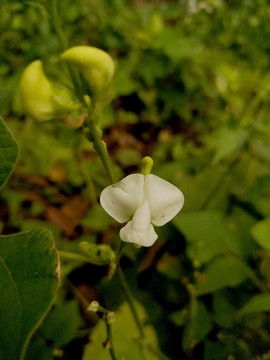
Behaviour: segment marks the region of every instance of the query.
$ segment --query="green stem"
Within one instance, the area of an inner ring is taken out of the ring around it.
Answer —
[[[92,263],[87,256],[84,256],[79,254],[73,253],[62,251],[60,249],[59,254],[60,258],[66,259],[69,260],[73,260],[83,262],[89,263],[93,264]]]
[[[88,117],[85,121],[85,127],[86,129],[85,134],[86,138],[94,144],[94,148],[99,156],[102,162],[109,179],[111,183],[115,182],[114,174],[113,173],[112,166],[106,146],[106,145],[102,140],[102,134],[100,130],[98,128],[96,124],[97,123],[96,114],[89,109],[88,112]]]
[[[117,272],[118,278],[121,286],[129,305],[131,311],[137,326],[140,336],[141,339],[144,339],[145,337],[144,331],[136,311],[135,306],[135,302],[130,288],[125,278],[123,271],[120,266],[121,265],[118,265]]]
[[[249,271],[249,278],[258,289],[263,293],[267,292],[267,290],[264,285],[255,274],[253,271]]]
[[[107,322],[106,321],[107,335],[107,340],[109,343],[109,347],[108,347],[112,360],[117,360],[117,358],[114,350],[112,338],[112,334],[111,325]]]
[[[86,127],[85,135],[88,140],[92,142],[93,140],[94,147],[102,162],[111,183],[115,182],[114,176],[111,163],[105,143],[102,140],[102,135],[97,127],[96,114],[95,115],[88,105],[88,116],[85,122],[85,129]],[[117,272],[120,283],[126,296],[129,305],[139,331],[141,339],[145,338],[144,332],[135,308],[133,296],[122,270],[118,264]],[[59,41],[62,51],[65,51],[68,47],[68,42],[62,30],[56,2],[56,0],[50,0],[51,16],[52,24]],[[75,91],[82,104],[87,105],[85,102],[83,87],[78,72],[74,71],[68,64],[67,67],[75,89]],[[89,262],[88,258],[78,254],[67,253],[63,251],[59,251],[60,256],[67,259]],[[107,328],[107,336],[109,343],[109,350],[112,360],[117,360],[112,343],[112,338],[111,325],[106,322]],[[142,356],[144,359],[143,348],[142,350]],[[121,255],[121,250],[119,253],[119,259]]]
[[[50,0],[50,12],[52,24],[61,46],[62,51],[66,50],[68,47],[68,43],[64,33],[63,34],[62,29],[58,12],[56,0]]]
[[[115,255],[116,263],[119,264],[120,259],[122,255],[124,247],[126,243],[120,240],[120,243],[116,251],[115,250]]]
[[[257,94],[252,100],[249,105],[246,109],[245,113],[242,118],[240,122],[240,126],[244,127],[248,127],[251,125],[253,126],[255,121],[255,117],[251,115],[253,115],[256,109],[260,104],[260,103],[266,99],[268,99],[268,95],[270,91],[270,85],[269,81],[267,81],[265,86],[260,89]],[[264,81],[266,80],[265,78]]]
[[[62,29],[61,23],[58,11],[57,4],[56,0],[49,0],[49,7],[50,11],[49,12],[51,16],[51,23],[60,44],[61,50],[61,51],[65,51],[68,47],[68,42],[66,37]],[[75,91],[77,95],[81,102],[83,102],[83,92],[81,83],[80,78],[78,72],[73,69],[72,68],[69,64],[64,64],[67,68],[75,89]]]
[[[116,251],[116,255],[117,268],[116,272],[118,277],[119,282],[125,296],[134,319],[137,326],[138,331],[140,335],[139,343],[141,352],[142,359],[145,360],[146,358],[144,353],[144,349],[145,335],[143,327],[141,323],[135,307],[135,301],[131,290],[128,283],[127,282],[123,271],[119,262],[125,245],[125,243],[121,241],[120,245]]]
[[[90,175],[90,170],[86,163],[86,162],[81,161],[81,171],[85,179],[86,180],[88,193],[91,204],[94,206],[98,204],[98,200],[94,184],[92,178],[91,173]]]
[[[144,343],[145,339],[145,335],[143,327],[141,323],[135,307],[135,301],[133,295],[129,286],[125,278],[124,272],[123,271],[119,263],[118,262],[117,273],[118,279],[119,281],[127,301],[134,319],[137,326],[138,331],[140,335],[140,348],[142,360],[146,360],[145,354],[144,352],[145,348]]]
[[[89,140],[94,142],[94,147],[100,157],[111,183],[114,183],[114,177],[110,160],[106,147],[105,143],[102,141],[100,132],[98,131],[94,118],[93,112],[85,102],[84,97],[85,93],[83,85],[78,72],[73,69],[67,64],[68,71],[74,86],[75,92],[82,104],[87,106],[88,110],[88,118],[84,124],[90,129],[90,134],[86,134],[86,136]],[[68,47],[68,42],[62,29],[60,19],[58,12],[56,0],[49,0],[50,7],[51,21],[57,37],[59,41],[62,51],[65,51]]]
[[[73,284],[66,276],[65,281],[65,283],[68,285],[71,290],[71,291],[75,297],[75,299],[76,297],[82,306],[85,310],[89,304],[89,302],[84,296]],[[92,314],[93,317],[97,317],[97,314],[93,313]]]

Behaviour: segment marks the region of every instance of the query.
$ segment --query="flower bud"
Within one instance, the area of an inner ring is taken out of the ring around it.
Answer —
[[[99,310],[99,308],[100,306],[98,301],[92,301],[88,307],[87,306],[87,311],[94,312],[98,312]]]
[[[79,245],[81,249],[85,252],[88,257],[90,262],[96,265],[108,265],[114,262],[115,262],[115,254],[111,247],[109,245],[105,244],[97,245],[99,244],[89,243],[85,241],[82,241]]]
[[[74,98],[72,93],[66,88],[54,85],[48,80],[43,71],[42,61],[36,60],[29,65],[24,71],[20,83],[20,93],[22,104],[26,112],[32,117],[40,121],[46,121],[72,112],[78,109],[80,105]]]
[[[109,325],[113,324],[115,321],[115,316],[114,312],[110,311],[106,314],[106,320]]]
[[[90,87],[92,94],[89,94],[94,97],[98,96],[108,88],[111,83],[115,70],[115,65],[113,60],[109,54],[102,50],[94,47],[88,46],[76,46],[67,50],[60,55],[61,60],[65,61],[77,67],[78,70],[80,71]]]

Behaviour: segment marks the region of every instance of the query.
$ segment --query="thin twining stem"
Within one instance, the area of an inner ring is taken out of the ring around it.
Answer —
[[[102,135],[97,126],[96,116],[97,116],[90,106],[87,106],[88,116],[85,122],[85,137],[94,144],[94,147],[102,162],[105,170],[111,183],[115,182],[114,176],[110,159],[107,150],[106,145],[102,140]],[[135,308],[135,302],[132,293],[119,264],[118,263],[117,271],[118,277],[122,288],[126,297],[133,316],[137,325],[141,339],[145,338],[143,327],[141,324]],[[52,24],[59,40],[62,51],[66,50],[68,46],[67,40],[61,26],[57,7],[56,0],[50,0],[51,8]],[[75,92],[83,105],[89,105],[85,101],[82,85],[77,72],[75,72],[69,65],[68,70],[74,86]],[[116,356],[112,347],[110,353],[113,360],[116,360]],[[111,331],[110,324],[107,324],[108,337],[111,336]],[[71,257],[62,251],[62,256]],[[79,260],[82,260],[81,256]]]
[[[86,120],[85,121],[84,127],[85,129],[84,133],[86,137],[89,141],[93,142],[94,148],[99,156],[103,164],[105,170],[112,185],[115,181],[114,175],[110,158],[107,149],[106,145],[104,141],[102,141],[102,133],[97,126],[97,114],[90,109],[92,108],[88,108],[88,116]]]
[[[135,302],[132,293],[128,284],[125,278],[122,268],[121,268],[119,264],[117,268],[117,273],[120,284],[125,295],[132,313],[136,323],[141,339],[144,339],[145,337],[143,326],[142,326],[138,316],[137,312],[135,308]]]
[[[112,360],[117,360],[117,358],[114,350],[113,343],[112,335],[111,324],[110,324],[106,321],[107,334],[107,338],[105,347],[109,350]]]
[[[57,37],[60,45],[61,51],[65,51],[68,47],[68,41],[66,37],[64,32],[62,31],[62,27],[58,11],[57,4],[56,0],[49,0],[49,10],[51,22],[52,26]],[[81,83],[79,75],[77,71],[72,68],[69,64],[66,64],[68,71],[74,87],[76,93],[80,101],[83,102],[83,92]]]

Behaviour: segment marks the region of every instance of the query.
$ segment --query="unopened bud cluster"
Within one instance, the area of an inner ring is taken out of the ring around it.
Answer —
[[[62,119],[71,115],[78,116],[83,105],[78,99],[74,91],[63,86],[53,84],[44,73],[42,61],[36,60],[27,66],[23,73],[20,84],[20,94],[23,107],[26,113],[33,118],[39,121],[47,121],[53,119]],[[115,71],[115,65],[113,60],[109,54],[102,50],[91,46],[76,46],[67,50],[60,55],[60,60],[72,66],[80,75],[87,87],[80,90],[84,93],[84,99],[87,99],[86,105],[95,104],[95,106],[100,106],[104,105],[110,91],[112,79]],[[69,118],[66,123],[71,122]]]

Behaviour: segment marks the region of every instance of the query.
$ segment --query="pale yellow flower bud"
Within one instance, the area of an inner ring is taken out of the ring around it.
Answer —
[[[72,112],[78,109],[80,105],[74,98],[74,97],[70,90],[60,86],[53,85],[44,74],[41,60],[36,60],[27,66],[23,73],[20,83],[20,94],[23,107],[27,114],[28,114],[35,119],[41,121],[46,121]]]
[[[87,311],[94,312],[98,312],[99,310],[99,308],[100,306],[98,301],[92,301],[88,307],[87,306]]]
[[[88,46],[76,46],[67,50],[61,54],[60,59],[69,63],[72,65],[76,66],[79,71],[80,71],[90,87],[92,94],[89,94],[95,97],[100,95],[104,91],[108,88],[111,83],[113,76],[115,72],[115,65],[113,60],[109,54],[102,50],[94,47]]]

